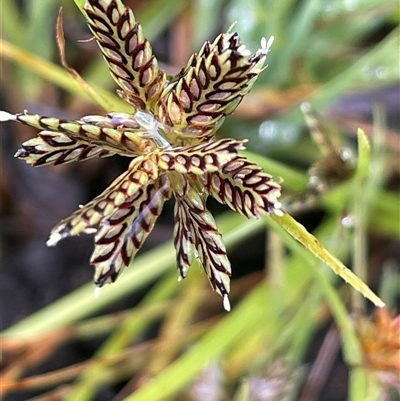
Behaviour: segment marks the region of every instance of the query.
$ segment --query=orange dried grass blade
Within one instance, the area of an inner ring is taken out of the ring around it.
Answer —
[[[56,40],[59,51],[61,63],[62,65],[70,75],[85,91],[102,109],[107,110],[111,110],[112,106],[109,102],[91,87],[80,75],[76,70],[68,65],[65,54],[65,40],[63,26],[62,8],[60,8],[56,24]]]

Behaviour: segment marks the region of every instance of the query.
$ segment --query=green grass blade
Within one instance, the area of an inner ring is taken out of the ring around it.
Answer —
[[[337,274],[363,295],[376,305],[380,307],[384,307],[384,304],[380,298],[371,291],[369,287],[341,262],[324,248],[323,245],[300,224],[289,215],[286,212],[283,216],[271,215],[272,219],[276,222],[298,241],[307,249],[324,262]]]
[[[62,88],[73,95],[94,103],[98,103],[98,99],[93,96],[81,85],[73,79],[65,69],[34,55],[19,48],[4,40],[0,39],[0,46],[2,50],[1,57],[11,60],[17,63],[21,66],[34,72],[39,76],[56,85]],[[132,107],[117,96],[112,94],[98,87],[93,87],[94,92],[96,92],[104,99],[107,104],[108,111],[132,112]]]
[[[368,138],[367,137],[362,129],[358,129],[357,135],[358,141],[358,158],[355,176],[354,178],[358,180],[362,180],[368,175],[371,158],[371,150]]]
[[[121,279],[111,285],[103,287],[99,298],[94,297],[94,285],[90,283],[71,293],[7,329],[2,334],[6,336],[25,336],[30,337],[59,328],[100,311],[104,307],[110,305],[149,283],[175,265],[175,252],[172,242],[168,242],[136,258],[131,268],[125,271]],[[261,220],[248,220],[239,214],[227,213],[217,220],[218,227],[223,234],[225,244],[229,247],[234,245],[263,228],[265,223]]]
[[[0,21],[2,33],[2,36],[14,43],[22,46],[25,38],[24,27],[26,26],[26,22],[22,17],[18,10],[17,2],[13,0],[3,0],[0,7],[1,11]]]
[[[128,269],[124,274],[122,279],[102,289],[99,297],[95,299],[94,292],[95,287],[92,282],[71,293],[7,329],[2,334],[6,336],[32,337],[67,325],[83,318],[94,314],[106,306],[110,305],[149,283],[173,266],[175,259],[175,254],[173,248],[172,243],[168,242],[145,254],[137,258],[132,269]]]
[[[109,356],[116,355],[132,343],[135,338],[153,323],[155,319],[150,314],[150,319],[135,319],[135,315],[129,321],[127,320],[113,333],[109,337],[101,346],[97,351],[94,358],[111,357]],[[78,379],[76,384],[63,401],[88,400],[94,399],[95,394],[99,387],[101,387],[105,379],[109,373],[109,367],[99,364],[90,367],[84,371]],[[167,275],[156,287],[152,289],[140,303],[139,307],[151,306],[153,304],[166,300],[175,292],[179,281],[170,279],[170,275]]]
[[[273,219],[265,219],[268,225],[279,233],[284,242],[293,253],[299,256],[296,265],[301,264],[303,269],[309,268],[310,272],[315,279],[324,296],[328,301],[331,310],[336,323],[340,329],[342,340],[343,351],[346,361],[352,364],[360,364],[362,359],[361,349],[350,317],[344,301],[331,282],[334,276],[327,271],[323,270],[314,255],[303,247],[294,236]],[[330,243],[333,243],[336,252],[342,254],[350,252],[350,242],[343,242],[341,230],[337,223],[337,217],[330,218],[318,229],[317,236],[320,238],[330,238]],[[290,268],[289,264],[286,268]]]
[[[353,88],[369,88],[394,83],[400,80],[400,71],[398,67],[398,38],[400,34],[400,27],[397,27],[384,39],[365,55],[344,71],[326,83],[322,85],[313,93],[307,99],[316,110],[322,110],[338,98]],[[303,122],[303,116],[299,108],[293,108],[293,110],[287,114],[285,118],[297,123]]]
[[[268,70],[268,80],[276,85],[287,83],[291,78],[291,70],[294,58],[298,55],[300,51],[308,46],[308,38],[320,14],[320,0],[307,0],[302,2],[301,2],[295,16],[290,25],[289,30],[286,34],[290,40],[287,40],[283,49],[281,50],[279,58],[276,58],[274,63],[269,66]]]
[[[223,354],[238,338],[251,329],[255,322],[264,318],[265,308],[265,285],[260,285],[228,315],[220,322],[216,324],[212,330],[205,334],[201,341],[188,352],[172,364],[151,381],[148,385],[142,387],[133,394],[127,397],[125,401],[159,401],[167,399],[194,379],[211,360],[214,360]]]

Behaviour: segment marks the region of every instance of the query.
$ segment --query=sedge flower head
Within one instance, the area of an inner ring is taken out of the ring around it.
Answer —
[[[24,113],[12,114],[0,111],[0,121],[15,121],[40,129],[38,136],[24,143],[15,156],[34,166],[62,164],[118,154],[132,159],[127,171],[114,180],[106,190],[54,227],[47,243],[51,247],[64,238],[85,233],[94,235],[94,250],[90,260],[95,268],[94,281],[98,287],[116,280],[125,267],[129,265],[153,228],[166,200],[175,197],[174,241],[180,278],[184,278],[195,256],[203,267],[213,289],[223,296],[225,309],[229,309],[228,297],[231,269],[224,244],[213,217],[207,209],[206,200],[210,196],[249,218],[257,218],[266,213],[280,213],[280,185],[259,167],[239,154],[245,142],[232,139],[216,139],[216,132],[227,115],[231,114],[251,87],[263,68],[272,40],[262,40],[260,49],[252,55],[241,42],[237,33],[229,32],[219,35],[214,42],[206,42],[197,54],[192,55],[187,64],[176,76],[171,77],[161,70],[152,49],[132,11],[119,0],[88,0],[84,8],[89,26],[109,67],[110,72],[120,88],[117,93],[133,107],[132,114],[113,112],[103,116],[91,115],[75,120],[67,120]]]

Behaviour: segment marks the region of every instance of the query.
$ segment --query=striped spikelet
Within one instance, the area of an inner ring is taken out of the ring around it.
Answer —
[[[245,94],[249,91],[260,72],[265,61],[268,47],[264,40],[263,47],[256,52],[252,57],[248,57],[250,53],[241,43],[237,33],[220,34],[214,43],[206,42],[198,54],[194,54],[190,59],[187,66],[179,75],[179,79],[167,85],[155,107],[155,113],[161,123],[167,126],[173,126],[174,130],[187,136],[194,135],[205,140],[211,138],[222,123],[226,115],[231,114],[236,108]]]
[[[132,158],[129,168],[111,183],[105,191],[55,226],[47,243],[50,247],[63,238],[84,233],[95,234],[94,247],[91,262],[95,267],[95,284],[100,287],[106,283],[115,281],[124,268],[128,267],[150,232],[162,210],[165,201],[175,196],[175,217],[174,240],[180,277],[184,278],[195,257],[203,267],[213,289],[223,296],[225,309],[229,309],[228,295],[231,269],[224,244],[213,217],[206,207],[207,196],[211,196],[247,217],[257,218],[264,213],[280,213],[280,186],[262,169],[239,154],[245,142],[231,139],[215,140],[215,134],[225,117],[233,112],[262,70],[270,44],[263,40],[260,48],[253,56],[241,43],[238,34],[230,32],[219,35],[214,42],[206,42],[199,52],[191,57],[186,67],[176,76],[168,77],[159,67],[150,45],[143,35],[142,27],[135,19],[133,12],[118,0],[88,0],[85,5],[88,24],[108,64],[111,74],[120,88],[118,94],[135,108],[132,114],[110,113],[105,116],[85,116],[78,120],[67,120],[24,113],[14,114],[0,111],[0,121],[14,121],[37,128],[40,132],[37,137],[29,140],[17,151],[16,156],[35,166],[61,164],[117,154]]]

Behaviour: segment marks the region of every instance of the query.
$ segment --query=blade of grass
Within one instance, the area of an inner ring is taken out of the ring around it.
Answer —
[[[18,7],[18,3],[13,0],[2,0],[1,7],[1,24],[2,36],[7,38],[12,42],[22,47],[25,35],[24,32],[24,28],[27,24],[19,12]]]
[[[364,180],[368,175],[369,170],[371,161],[371,150],[370,146],[369,141],[365,133],[362,129],[358,129],[357,135],[358,141],[358,157],[356,170],[354,178],[358,180]]]
[[[150,382],[125,399],[125,401],[161,401],[169,398],[195,378],[206,365],[209,361],[214,360],[224,353],[236,340],[250,330],[255,322],[264,318],[265,308],[265,285],[261,284],[248,296],[228,315],[203,336],[202,340],[197,345],[168,367]]]
[[[358,160],[353,185],[354,189],[352,203],[352,213],[354,216],[354,241],[353,266],[355,274],[363,281],[367,281],[367,274],[366,270],[367,266],[367,229],[367,214],[369,207],[368,199],[365,198],[365,180],[367,179],[371,155],[371,151],[368,139],[363,131],[359,129],[357,134],[358,138]],[[353,290],[352,297],[352,309],[360,312],[365,311],[366,306],[363,298],[359,292]]]
[[[23,35],[23,42],[17,42],[21,49],[28,50],[37,57],[46,60],[50,60],[53,54],[55,45],[54,36],[54,16],[59,5],[52,0],[43,0],[39,2],[26,2],[24,6],[26,15],[22,29]],[[23,73],[18,74],[18,80],[31,99],[36,99],[42,91],[43,85],[43,80],[37,75],[26,69]]]
[[[400,27],[397,27],[384,39],[365,55],[350,66],[346,70],[318,88],[315,92],[311,94],[307,100],[317,110],[322,110],[338,98],[351,89],[356,87],[361,88],[370,88],[379,85],[394,83],[400,80],[400,72],[398,66],[398,38],[400,34]],[[296,123],[301,123],[303,120],[303,116],[299,108],[294,107],[284,118]]]
[[[323,299],[324,292],[318,281],[310,289],[309,293],[305,297],[303,301],[293,317],[289,319],[285,326],[283,337],[286,335],[286,344],[287,348],[285,354],[286,358],[299,366],[309,347],[313,337],[318,328],[319,322],[318,315],[318,311]],[[285,349],[284,346],[280,349]]]
[[[376,305],[380,307],[385,306],[381,299],[370,290],[369,287],[341,262],[326,250],[318,240],[308,232],[305,228],[285,212],[282,216],[272,215],[272,219],[287,231],[291,235],[313,254],[324,262],[337,274],[363,295]]]
[[[383,120],[384,111],[378,105],[375,109],[374,117],[375,126],[373,140],[374,145],[372,155],[368,140],[364,132],[360,129],[358,130],[359,158],[353,185],[353,198],[352,213],[354,216],[354,248],[353,259],[354,271],[357,276],[365,282],[367,279],[367,229],[374,199],[380,191],[385,177],[385,167],[386,161],[384,141],[384,131],[385,123]],[[365,310],[365,304],[359,294],[353,293],[353,309],[359,311]]]
[[[360,346],[352,323],[345,305],[340,295],[330,282],[332,278],[327,275],[317,262],[313,255],[304,248],[297,242],[297,238],[294,237],[282,227],[277,225],[278,223],[271,219],[266,219],[267,223],[280,234],[283,240],[288,247],[302,257],[313,274],[328,301],[336,322],[341,332],[343,351],[346,361],[352,364],[360,364],[362,360],[362,355]],[[335,249],[338,252],[340,247],[344,246],[349,248],[350,242],[343,244],[340,240],[341,237],[340,228],[337,224],[337,218],[333,217],[324,223],[318,231],[318,237],[325,238],[338,238],[334,241]]]
[[[384,300],[387,306],[388,310],[395,310],[397,307],[397,300],[400,295],[400,273],[397,262],[393,260],[389,260],[384,263],[383,268],[383,275],[380,282],[379,293]]]
[[[24,44],[20,43],[20,45],[27,49],[38,57],[48,60],[52,57],[55,47],[55,29],[54,18],[60,6],[59,3],[52,0],[42,0],[38,2],[26,2],[26,11],[27,19],[23,28],[24,36]]]
[[[322,290],[317,283],[310,287],[310,281],[313,276],[311,269],[304,269],[304,261],[295,253],[285,268],[285,276],[296,274],[301,270],[300,275],[301,279],[307,277],[304,284],[297,285],[292,279],[292,286],[288,284],[285,277],[284,281],[287,287],[287,291],[292,297],[278,296],[273,286],[268,285],[266,291],[271,293],[271,297],[268,303],[268,317],[260,321],[249,335],[240,338],[232,348],[232,352],[228,353],[226,363],[228,375],[238,377],[251,373],[261,365],[269,364],[268,362],[277,358],[284,352],[285,358],[297,364],[301,363],[302,358],[307,350],[311,337],[317,328],[318,322],[318,316],[317,311],[323,297]],[[254,343],[250,347],[250,341]]]
[[[112,304],[118,300],[149,283],[164,272],[174,264],[175,257],[172,244],[168,242],[151,251],[144,254],[136,259],[134,267],[126,271],[123,278],[112,285],[104,287],[99,297],[94,298],[94,284],[90,283],[67,295],[55,302],[7,329],[2,334],[6,336],[32,337],[67,325],[95,313],[105,307]]]
[[[45,60],[21,49],[2,39],[0,39],[1,57],[11,60],[28,69],[34,72],[48,81],[64,89],[68,92],[74,95],[94,103],[97,103],[93,98],[84,88],[71,78],[69,74],[62,68]],[[132,112],[132,107],[117,96],[105,91],[98,87],[93,87],[94,91],[100,94],[111,106],[110,106],[112,110],[122,112]]]
[[[361,367],[358,367],[351,369],[350,373],[349,388],[349,401],[357,401],[361,400],[366,401],[374,401],[383,398],[381,398],[383,391],[381,384],[379,382],[378,378],[373,375],[369,374],[367,370]]]
[[[83,8],[86,1],[87,0],[74,0],[75,3],[81,12],[83,13]]]
[[[102,345],[97,351],[94,356],[95,358],[108,357],[119,353],[135,340],[136,337],[152,324],[154,323],[154,319],[133,319],[124,322]],[[65,398],[64,401],[86,400],[90,400],[94,398],[96,393],[109,373],[109,368],[99,364],[89,368],[82,373],[77,382]],[[170,275],[167,275],[166,278],[153,288],[140,303],[138,307],[142,308],[167,299],[176,291],[178,282],[171,279]]]
[[[155,347],[147,365],[141,372],[142,377],[152,377],[162,371],[183,351],[179,345],[174,342],[178,333],[185,333],[192,320],[196,312],[206,300],[203,281],[199,281],[197,277],[192,274],[186,278],[185,283],[180,294],[176,300],[176,307],[169,309],[166,313],[160,329],[160,333],[158,337],[159,341]],[[190,269],[196,268],[200,269],[196,262]]]
[[[321,10],[320,4],[320,0],[307,0],[302,2],[301,2],[294,17],[290,23],[288,31],[285,35],[291,40],[287,40],[280,53],[279,58],[275,58],[274,63],[269,66],[268,76],[268,80],[276,85],[287,83],[291,77],[291,69],[293,65],[293,61],[302,49],[308,46],[307,39],[311,32],[316,22]]]

